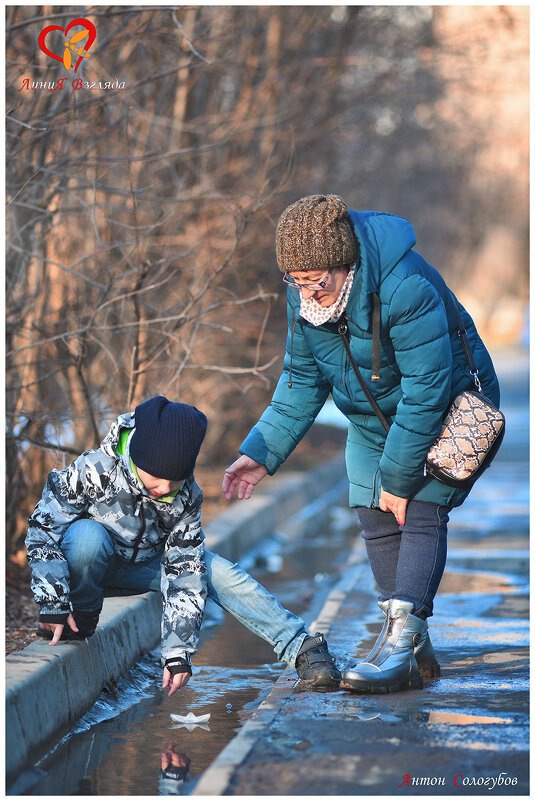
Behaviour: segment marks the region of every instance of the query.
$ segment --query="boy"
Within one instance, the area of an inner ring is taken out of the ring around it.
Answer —
[[[161,590],[163,599],[162,634],[163,688],[169,688],[169,697],[188,682],[191,674],[191,655],[195,653],[207,594],[255,633],[272,644],[279,659],[295,667],[301,679],[314,689],[337,688],[341,677],[322,635],[309,636],[302,620],[280,606],[275,597],[238,566],[205,549],[201,521],[202,493],[193,476],[196,459],[206,432],[207,419],[197,408],[156,396],[117,418],[98,449],[86,451],[64,470],[51,470],[41,498],[31,516],[26,541],[35,600],[40,609],[38,634],[52,641],[83,639],[95,633],[104,596],[130,594]]]

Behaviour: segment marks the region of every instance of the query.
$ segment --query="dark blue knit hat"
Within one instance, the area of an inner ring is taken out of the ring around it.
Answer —
[[[130,442],[130,456],[137,467],[155,477],[168,480],[179,481],[188,477],[194,470],[196,459],[205,435],[207,426],[207,417],[196,408],[187,404],[171,402],[163,396],[158,396],[149,399],[135,408],[135,429]]]

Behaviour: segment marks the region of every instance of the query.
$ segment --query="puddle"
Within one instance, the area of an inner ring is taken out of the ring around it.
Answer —
[[[452,566],[448,565],[448,570],[444,575],[440,585],[440,595],[446,594],[469,593],[479,594],[483,593],[498,594],[509,593],[518,590],[519,586],[512,584],[508,576],[488,572],[467,571],[455,570]]]
[[[194,660],[194,674],[187,686],[170,699],[160,688],[161,672],[158,649],[147,655],[124,677],[112,692],[104,693],[89,711],[47,757],[19,778],[16,795],[139,795],[174,794],[188,790],[251,715],[271,689],[285,666],[274,662],[275,656],[269,645],[251,633],[233,618],[212,605],[216,611],[214,624],[202,628],[200,649]],[[330,531],[291,542],[277,534],[243,559],[242,564],[288,608],[309,620],[313,619],[345,565],[345,559],[355,537],[354,517],[336,513]],[[188,715],[211,715],[204,726],[185,727],[172,723],[171,714]],[[164,779],[164,790],[160,772],[162,761],[181,768],[182,779]]]
[[[447,724],[459,726],[465,726],[487,724],[487,725],[502,724],[513,724],[513,718],[503,718],[480,715],[470,715],[463,712],[455,712],[439,710],[429,710],[423,709],[416,712],[414,711],[401,715],[383,711],[361,711],[354,714],[354,717],[363,721],[381,720],[385,722],[394,722],[440,724]]]
[[[470,715],[460,712],[430,711],[428,719],[428,723],[433,724],[442,724],[446,723],[455,725],[496,724],[509,724],[513,723],[513,719],[507,718],[491,717],[479,715]]]

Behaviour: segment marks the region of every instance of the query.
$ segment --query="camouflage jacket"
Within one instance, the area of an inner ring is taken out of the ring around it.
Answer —
[[[60,614],[71,611],[68,565],[61,549],[62,536],[74,519],[86,517],[101,523],[114,538],[116,557],[131,564],[142,564],[162,553],[161,588],[163,599],[162,632],[162,661],[174,656],[188,659],[196,650],[206,595],[206,581],[204,561],[204,536],[201,526],[202,491],[191,474],[170,503],[152,499],[131,470],[128,445],[124,455],[117,455],[116,450],[121,430],[134,428],[135,422],[133,413],[126,413],[117,418],[98,449],[85,451],[64,470],[55,469],[50,472],[41,498],[30,517],[26,543],[29,563],[32,570],[32,588],[35,600],[43,614]]]

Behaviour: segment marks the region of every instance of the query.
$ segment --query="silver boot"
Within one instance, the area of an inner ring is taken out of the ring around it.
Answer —
[[[438,662],[433,648],[428,630],[428,623],[426,618],[421,634],[421,638],[414,649],[414,653],[418,668],[423,678],[436,678],[440,676],[440,666]],[[388,601],[378,601],[378,605],[386,617],[388,612]],[[383,635],[383,630],[377,642],[365,661],[371,661],[375,654],[378,643]],[[387,621],[385,621],[385,626],[387,625]]]
[[[427,620],[425,620],[422,632],[422,637],[420,641],[414,649],[414,655],[421,674],[424,678],[436,678],[440,676],[440,666],[436,658],[434,650],[429,636]]]
[[[413,651],[420,642],[425,623],[424,619],[412,615],[413,603],[392,599],[388,602],[387,618],[380,636],[366,661],[358,664],[344,672],[340,688],[369,693],[389,693],[411,688],[416,689],[422,688],[423,683]]]

